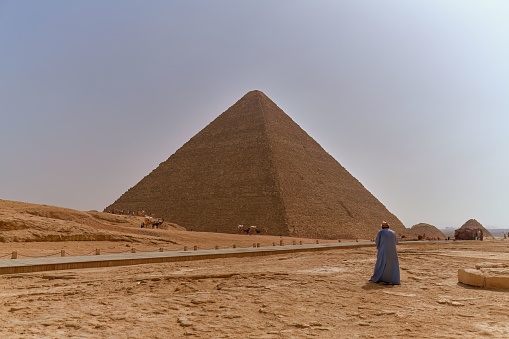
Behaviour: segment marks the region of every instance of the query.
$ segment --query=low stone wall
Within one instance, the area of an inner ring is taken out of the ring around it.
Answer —
[[[263,256],[276,254],[331,250],[343,248],[373,247],[376,245],[371,242],[358,242],[354,243],[333,243],[319,244],[289,245],[265,247],[241,248],[209,250],[197,250],[196,245],[194,251],[148,252],[87,256],[24,259],[4,260],[0,261],[0,275],[60,270],[108,267],[160,263],[223,258],[257,256]]]
[[[486,288],[509,289],[509,264],[501,263],[481,263],[476,265],[476,269],[458,269],[458,282],[468,285],[477,287]]]

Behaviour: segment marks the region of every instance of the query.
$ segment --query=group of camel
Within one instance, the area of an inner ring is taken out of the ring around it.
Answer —
[[[155,228],[159,228],[159,227],[163,222],[164,220],[161,218],[154,219],[154,218],[147,216],[146,216],[140,227],[143,228],[150,228],[148,227]]]

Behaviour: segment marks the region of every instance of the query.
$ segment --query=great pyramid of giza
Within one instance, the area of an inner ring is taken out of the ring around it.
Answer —
[[[410,234],[400,221],[358,181],[272,101],[261,91],[251,91],[213,121],[105,210],[117,209],[136,211],[143,210],[182,226],[189,230],[232,233],[237,231],[237,225],[256,226],[260,229],[268,229],[268,234],[331,239],[372,239],[376,234],[382,221],[387,221],[398,234]]]

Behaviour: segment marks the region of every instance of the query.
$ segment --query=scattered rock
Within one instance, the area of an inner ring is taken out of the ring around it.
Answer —
[[[185,327],[189,327],[193,326],[193,323],[189,318],[185,317],[179,317],[177,321],[180,326]]]

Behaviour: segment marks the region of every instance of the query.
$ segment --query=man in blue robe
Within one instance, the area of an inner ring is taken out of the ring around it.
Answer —
[[[378,251],[376,264],[374,269],[374,273],[370,280],[371,282],[399,285],[400,283],[400,271],[397,251],[396,246],[398,242],[396,234],[392,229],[391,231],[387,222],[382,222],[382,228],[378,233],[375,240]]]

